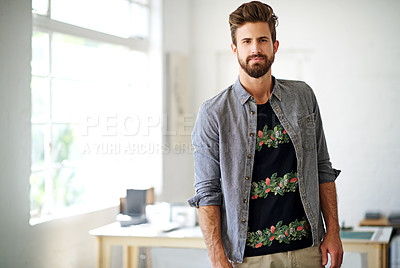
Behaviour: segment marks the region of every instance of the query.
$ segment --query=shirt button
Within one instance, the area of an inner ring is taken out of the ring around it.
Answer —
[[[250,133],[250,137],[253,137],[254,135],[254,133]]]
[[[247,199],[244,199],[243,202],[246,203],[247,203]]]
[[[254,111],[250,111],[250,114],[253,115],[254,113]]]
[[[243,224],[244,223],[247,221],[244,219],[241,220]]]
[[[251,158],[251,154],[250,155],[249,153],[248,158]]]

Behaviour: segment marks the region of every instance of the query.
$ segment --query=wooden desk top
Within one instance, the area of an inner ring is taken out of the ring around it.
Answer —
[[[206,248],[206,246],[201,232],[200,227],[185,227],[175,230],[167,232],[163,232],[162,230],[165,226],[146,224],[134,225],[127,227],[121,227],[119,223],[115,222],[116,223],[109,224],[90,231],[89,234],[98,237],[100,243],[114,243],[120,245],[139,247],[160,247],[183,248]]]
[[[89,232],[90,235],[99,236],[125,237],[156,237],[179,238],[196,238],[203,239],[200,227],[184,227],[174,230],[166,232],[162,231],[162,226],[159,226],[151,224],[144,224],[134,225],[127,227],[121,227],[118,222],[116,222],[94,229]]]

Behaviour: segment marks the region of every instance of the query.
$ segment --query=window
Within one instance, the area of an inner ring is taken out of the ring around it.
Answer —
[[[32,164],[30,181],[31,187],[31,223],[116,205],[127,188],[159,187],[161,174],[161,86],[157,87],[154,81],[161,80],[152,66],[151,31],[151,6],[148,0],[33,0],[32,67],[31,93],[32,103],[31,126],[31,142]]]

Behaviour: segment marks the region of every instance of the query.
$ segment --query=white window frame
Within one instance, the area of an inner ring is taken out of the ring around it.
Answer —
[[[162,10],[161,5],[161,0],[149,0],[149,4],[144,6],[149,7],[149,29],[148,38],[144,39],[140,38],[125,38],[89,29],[55,20],[50,18],[51,10],[51,0],[48,0],[48,11],[46,15],[36,14],[32,11],[32,21],[33,23],[32,32],[37,31],[45,32],[49,34],[49,66],[51,71],[51,57],[52,33],[60,33],[105,43],[123,46],[133,50],[143,52],[149,55],[149,61],[155,66],[159,66],[152,72],[157,76],[151,80],[149,86],[154,89],[158,88],[161,96],[163,80],[162,77],[163,71],[162,48],[161,41],[162,43],[161,14]],[[33,225],[57,218],[52,216],[42,216],[38,218],[30,218],[30,224]],[[52,158],[48,155],[50,152],[51,136],[46,135],[45,138],[45,144],[49,144],[45,150],[45,161]],[[156,194],[160,194],[162,186],[161,173],[159,178],[155,180],[155,188]],[[31,121],[31,125],[37,125],[44,123]],[[141,5],[143,4],[134,0],[126,0]],[[159,105],[162,106],[162,100],[160,97]],[[40,171],[40,170],[31,169],[31,172]],[[48,124],[53,125],[51,118]],[[52,166],[49,162],[46,166]],[[48,133],[51,135],[51,131],[46,131]],[[162,140],[160,132],[160,142]],[[45,183],[51,184],[51,181]],[[34,76],[41,76],[39,75],[31,75]],[[162,117],[160,112],[160,118]],[[92,212],[92,210],[86,212]]]

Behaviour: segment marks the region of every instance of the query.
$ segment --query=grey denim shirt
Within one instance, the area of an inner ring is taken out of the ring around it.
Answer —
[[[192,142],[195,149],[194,153],[195,169],[195,196],[188,201],[190,205],[195,207],[213,205],[221,206],[221,233],[224,249],[229,260],[235,263],[242,262],[246,243],[249,211],[249,204],[257,129],[257,105],[255,100],[243,87],[238,79],[234,84],[203,104],[200,108],[192,135]],[[332,168],[324,135],[318,104],[312,89],[304,82],[298,81],[280,80],[273,77],[274,87],[269,101],[278,119],[292,140],[296,153],[300,196],[312,230],[313,245],[319,244],[325,232],[321,215],[319,195],[319,184],[334,181],[341,171]]]

